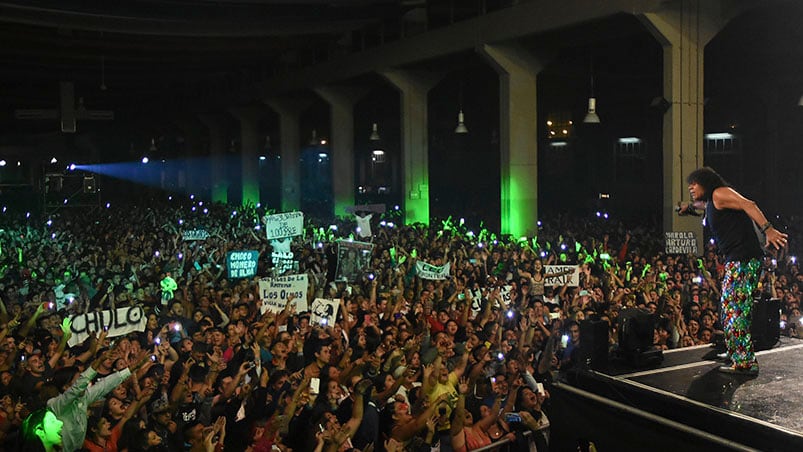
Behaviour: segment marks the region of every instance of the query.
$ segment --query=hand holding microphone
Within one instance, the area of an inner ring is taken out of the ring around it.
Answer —
[[[694,208],[690,203],[685,203],[679,202],[675,209],[674,209],[678,216],[686,216],[690,215],[695,216],[701,216]]]

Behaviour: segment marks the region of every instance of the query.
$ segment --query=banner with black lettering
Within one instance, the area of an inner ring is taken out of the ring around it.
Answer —
[[[98,332],[104,329],[108,329],[108,337],[118,337],[133,332],[141,332],[145,330],[147,322],[147,318],[144,313],[142,306],[131,306],[117,309],[94,312],[89,312],[71,317],[71,329],[72,335],[68,343],[70,347],[78,344],[89,338],[91,332]]]
[[[353,282],[357,280],[362,272],[370,267],[373,245],[372,243],[342,240],[338,242],[338,261],[335,280]]]
[[[335,324],[339,308],[339,299],[332,300],[319,298],[316,298],[313,302],[310,311],[310,319],[309,321],[311,325],[332,326]]]
[[[546,275],[553,274],[558,274],[570,271],[573,273],[559,276],[553,276],[545,278],[544,283],[545,286],[562,286],[568,283],[568,286],[573,287],[579,286],[579,278],[578,265],[546,265],[544,267]]]
[[[308,282],[308,274],[300,274],[296,275],[289,275],[272,278],[263,278],[258,282],[260,297],[262,301],[261,312],[263,314],[268,311],[280,313],[285,308],[287,297],[291,294],[295,296],[294,303],[296,303],[296,312],[304,312],[308,310],[307,300]]]
[[[417,276],[423,279],[434,280],[444,280],[449,276],[450,270],[450,263],[447,263],[441,266],[436,266],[420,261],[416,261],[416,276]]]

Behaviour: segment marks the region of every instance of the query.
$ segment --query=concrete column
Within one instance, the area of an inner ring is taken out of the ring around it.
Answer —
[[[351,87],[324,87],[315,89],[316,93],[330,105],[331,138],[330,145],[332,152],[331,158],[333,175],[332,180],[332,186],[334,198],[334,216],[346,215],[345,208],[355,204],[354,116],[353,112],[355,103],[364,96],[367,90]]]
[[[299,120],[300,115],[312,102],[307,100],[269,99],[264,102],[279,115],[280,151],[282,184],[281,203],[281,210],[285,212],[300,210],[301,205],[300,198],[300,153]]]
[[[501,233],[516,236],[533,235],[537,233],[538,210],[537,123],[537,75],[545,66],[525,50],[514,44],[506,45],[493,45],[485,44],[477,49],[499,74],[500,86],[500,161]]]
[[[204,126],[196,117],[190,116],[182,116],[174,121],[176,125],[181,131],[184,141],[184,153],[185,157],[181,159],[182,164],[179,170],[179,184],[181,187],[182,173],[185,187],[188,192],[199,194],[203,193],[207,195],[209,191],[209,178],[201,175],[204,162],[208,162],[209,159],[202,155],[202,137],[205,131]],[[208,169],[208,164],[204,166]]]
[[[262,107],[243,107],[229,108],[228,112],[238,120],[240,124],[241,151],[240,155],[241,171],[242,204],[250,203],[254,205],[260,203],[259,174],[259,157],[260,149],[263,143],[259,131],[259,122],[263,112]]]
[[[222,115],[214,114],[202,114],[197,117],[207,128],[209,132],[209,139],[210,143],[209,148],[210,163],[208,176],[211,182],[211,198],[214,203],[228,203],[228,186],[229,182],[226,178],[225,165],[225,152],[226,146],[223,125],[223,119]]]
[[[677,216],[674,209],[678,203],[689,199],[686,178],[691,171],[704,165],[703,159],[704,67],[704,47],[727,22],[723,6],[729,2],[694,0],[680,0],[667,3],[665,8],[656,12],[643,13],[638,16],[642,22],[663,47],[664,60],[663,67],[663,97],[671,104],[663,119],[663,232],[693,231],[697,237],[698,251],[703,252],[702,226],[699,217]]]
[[[405,224],[420,223],[429,224],[429,188],[428,157],[428,113],[427,96],[429,91],[437,82],[439,76],[429,73],[423,73],[407,71],[388,71],[380,73],[399,90],[401,95],[401,145],[403,164],[403,179]]]

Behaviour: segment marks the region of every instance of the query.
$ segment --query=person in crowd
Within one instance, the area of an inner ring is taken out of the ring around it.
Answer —
[[[52,452],[62,450],[63,443],[62,430],[64,424],[49,408],[42,408],[30,413],[21,426],[23,443],[22,444],[21,450],[26,451],[39,451]]]
[[[390,216],[374,232],[368,273],[354,272],[350,282],[335,281],[337,264],[336,241],[355,228],[348,218],[327,222],[307,218],[305,239],[292,239],[291,248],[299,268],[288,273],[308,276],[305,294],[264,292],[259,279],[279,274],[269,241],[252,228],[267,211],[265,207],[212,204],[182,204],[152,200],[147,208],[128,206],[81,214],[64,210],[42,220],[7,214],[0,217],[0,449],[16,451],[23,442],[39,449],[58,448],[56,430],[60,431],[62,450],[178,451],[183,450],[361,450],[389,451],[470,450],[485,444],[516,442],[511,448],[549,450],[548,385],[572,366],[572,348],[579,346],[578,319],[606,319],[612,346],[616,346],[619,311],[638,307],[655,309],[659,339],[670,347],[706,343],[725,325],[715,319],[716,277],[727,269],[709,244],[702,258],[665,255],[659,235],[651,226],[612,221],[582,221],[563,214],[544,222],[538,237],[520,240],[448,223],[405,226]],[[777,273],[763,282],[782,298],[784,319],[797,320],[803,275],[785,246],[777,258]],[[225,257],[230,250],[259,250],[258,274],[251,278],[228,279]],[[69,320],[128,307],[140,317],[110,322],[108,330],[69,326]],[[415,271],[418,261],[451,267],[448,279],[425,279]],[[323,297],[342,300],[324,313],[328,322],[309,322],[314,299]],[[569,270],[555,270],[556,263],[579,274],[580,285],[546,286],[549,277]],[[44,407],[65,423],[56,429],[43,428]],[[208,231],[206,239],[181,235],[187,229]],[[176,288],[165,291],[161,283],[169,276]],[[30,410],[41,416],[25,424]]]

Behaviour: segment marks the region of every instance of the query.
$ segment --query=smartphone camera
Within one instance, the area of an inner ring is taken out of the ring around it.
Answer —
[[[438,411],[440,416],[442,416],[446,415],[447,410],[445,406],[441,406]]]

